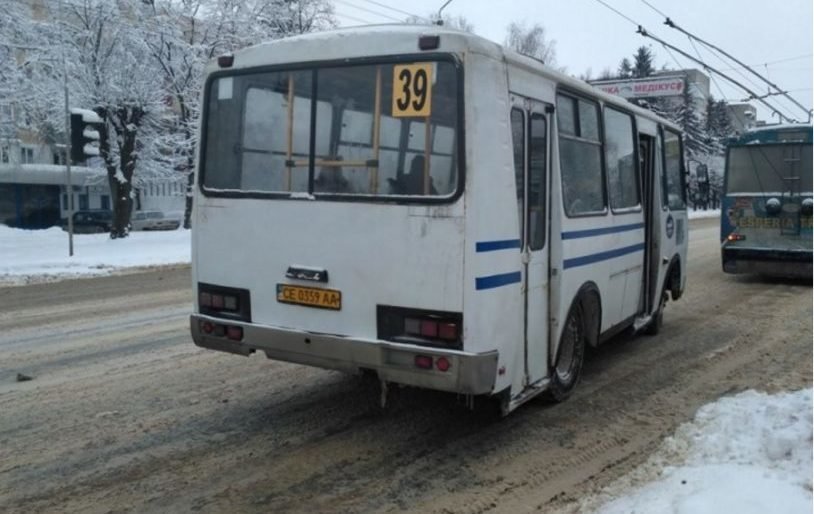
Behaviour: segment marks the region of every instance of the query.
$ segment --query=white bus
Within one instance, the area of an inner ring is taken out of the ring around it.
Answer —
[[[196,301],[190,327],[194,341],[200,347],[246,355],[260,350],[269,358],[354,373],[375,372],[383,386],[393,383],[497,399],[504,414],[543,391],[556,400],[566,399],[580,379],[585,350],[628,328],[658,332],[666,300],[681,297],[686,280],[687,220],[680,130],[665,120],[480,37],[445,28],[413,26],[379,26],[306,35],[255,46],[218,59],[207,69],[194,206],[192,270]]]

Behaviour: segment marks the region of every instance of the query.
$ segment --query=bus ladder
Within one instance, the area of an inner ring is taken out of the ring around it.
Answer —
[[[783,160],[786,173],[783,177],[785,191],[782,194],[781,200],[780,225],[781,235],[799,236],[801,231],[800,215],[801,211],[801,198],[800,194],[801,178],[798,171],[802,156],[801,153],[802,149],[800,145],[785,145]]]

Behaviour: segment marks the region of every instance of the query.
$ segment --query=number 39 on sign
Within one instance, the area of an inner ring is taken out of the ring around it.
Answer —
[[[431,98],[433,63],[420,63],[419,64],[399,65],[394,66],[392,117],[428,117],[431,113]]]

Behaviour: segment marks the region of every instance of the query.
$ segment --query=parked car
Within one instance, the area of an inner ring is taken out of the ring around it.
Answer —
[[[109,210],[103,210],[86,210],[78,211],[73,214],[73,229],[74,233],[101,233],[110,231],[113,223],[113,212]],[[63,230],[68,230],[68,225],[67,220],[63,220],[62,225]]]
[[[180,219],[166,215],[160,211],[140,211],[132,214],[131,219],[131,230],[173,230],[178,229],[181,223]]]

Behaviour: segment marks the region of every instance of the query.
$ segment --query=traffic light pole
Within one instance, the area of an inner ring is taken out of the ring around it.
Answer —
[[[70,118],[71,116],[69,104],[68,76],[64,47],[61,51],[62,62],[65,116],[65,136],[66,140],[65,149],[67,206],[68,214],[69,258],[73,256],[73,218],[74,208],[71,169],[71,131]],[[62,2],[60,2],[60,17],[62,14]]]

